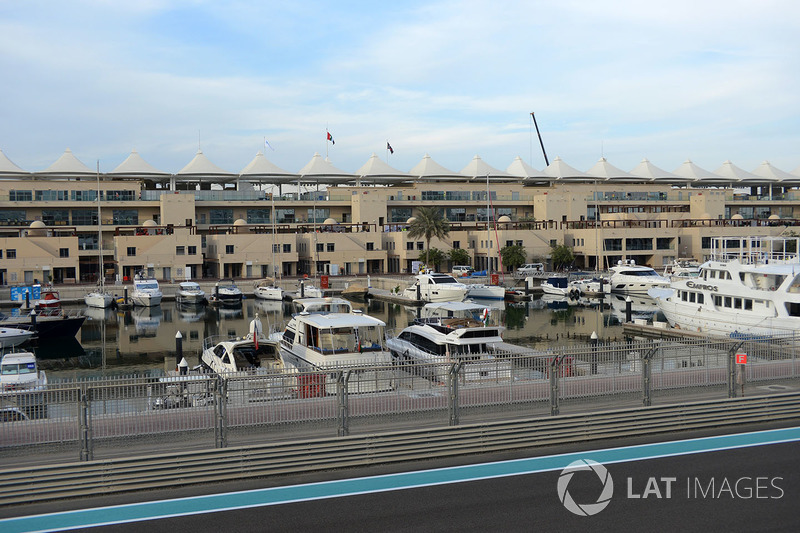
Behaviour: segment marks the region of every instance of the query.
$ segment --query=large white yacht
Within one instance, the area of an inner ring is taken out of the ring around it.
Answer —
[[[403,296],[416,301],[418,289],[421,300],[428,302],[459,301],[463,300],[466,296],[468,289],[467,285],[458,282],[452,275],[430,272],[415,275],[415,283],[404,290]]]
[[[636,264],[634,260],[620,260],[617,265],[610,268],[611,273],[610,278],[611,291],[616,293],[646,295],[649,289],[658,288],[668,288],[670,285],[670,280],[660,275],[651,267]]]
[[[160,305],[163,295],[159,287],[158,281],[154,278],[150,278],[145,273],[141,272],[134,275],[133,286],[133,290],[131,296],[131,300],[134,305],[147,307]]]
[[[670,289],[650,291],[669,323],[680,328],[717,335],[770,335],[795,333],[800,327],[800,262],[797,255],[800,238],[735,237],[712,239],[712,259],[701,265],[699,277],[674,281]]]
[[[293,315],[282,334],[270,336],[280,340],[281,355],[303,372],[322,371],[321,377],[325,380],[324,391],[328,394],[336,393],[336,369],[349,374],[348,391],[354,393],[384,391],[393,389],[391,365],[391,355],[385,345],[384,322],[359,311],[347,312],[310,311],[305,310]]]
[[[417,373],[440,383],[445,380],[450,369],[449,363],[464,362],[463,376],[466,381],[492,381],[507,380],[511,378],[511,362],[496,357],[492,352],[504,343],[500,333],[505,329],[498,325],[486,325],[489,311],[483,306],[466,302],[428,303],[423,309],[423,316],[401,331],[398,336],[387,340],[387,345],[397,361],[418,364]]]

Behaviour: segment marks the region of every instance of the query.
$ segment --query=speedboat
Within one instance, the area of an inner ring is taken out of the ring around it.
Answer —
[[[557,296],[565,296],[569,293],[568,280],[568,276],[551,275],[551,276],[541,283],[540,287],[544,293]]]
[[[674,281],[669,289],[649,291],[670,325],[693,331],[699,331],[714,335],[762,335],[795,334],[800,328],[800,263],[796,252],[800,238],[730,237],[712,239],[712,259],[702,264],[698,277]],[[779,249],[781,245],[792,251],[787,253]]]
[[[131,294],[131,300],[134,305],[147,307],[160,305],[163,295],[159,287],[158,281],[154,278],[148,277],[143,271],[134,275],[133,286],[133,290]]]
[[[506,288],[498,285],[474,284],[467,284],[467,298],[490,299],[502,300],[505,298]]]
[[[647,266],[637,265],[634,260],[620,260],[617,265],[610,268],[611,273],[610,277],[611,291],[626,294],[648,295],[648,290],[655,288],[669,288],[671,282],[668,278],[661,276],[652,268]]]
[[[283,300],[284,290],[275,284],[275,280],[272,278],[266,278],[255,282],[254,283],[254,297],[258,299],[279,301]]]
[[[243,293],[236,285],[233,279],[221,279],[216,283],[213,291],[208,300],[210,304],[232,307],[240,306],[243,299]]]
[[[198,283],[190,281],[185,281],[180,283],[176,292],[176,302],[180,304],[189,305],[197,305],[206,303],[206,296],[204,291],[200,287]]]
[[[465,381],[491,381],[510,380],[512,372],[510,361],[498,358],[492,353],[503,341],[501,334],[504,328],[498,325],[487,325],[489,310],[479,305],[456,302],[448,302],[444,304],[427,304],[432,306],[422,312],[425,316],[418,318],[395,337],[387,340],[387,344],[396,362],[416,364],[414,371],[436,382],[443,382],[451,370],[451,364],[460,362],[464,364],[463,374]]]
[[[29,299],[23,300],[23,301],[19,309],[27,311],[34,309],[41,311],[52,312],[52,310],[59,309],[61,308],[61,302],[59,292],[51,285],[47,285],[39,287],[39,299],[31,302]]]
[[[46,372],[39,371],[35,355],[30,352],[17,352],[3,355],[0,361],[0,392],[4,392],[22,390],[38,390],[46,388],[47,382]]]
[[[337,371],[348,373],[348,390],[353,393],[362,393],[392,390],[394,386],[391,368],[392,357],[385,345],[384,333],[385,322],[356,310],[351,313],[302,311],[293,315],[282,334],[273,334],[273,340],[280,340],[281,355],[303,372],[321,372],[315,376],[324,381],[318,387],[319,394],[334,394],[337,389]]]
[[[26,342],[34,336],[34,332],[26,329],[7,327],[0,327],[0,348],[9,348],[17,346]]]
[[[414,284],[406,288],[403,292],[403,296],[416,301],[418,292],[421,300],[428,302],[455,301],[462,301],[466,296],[468,288],[467,285],[460,283],[450,275],[431,272],[419,274],[415,276],[416,280]]]
[[[601,297],[611,292],[611,286],[608,279],[600,278],[581,278],[569,282],[568,290],[568,294],[573,297],[578,297],[582,296],[591,297]]]

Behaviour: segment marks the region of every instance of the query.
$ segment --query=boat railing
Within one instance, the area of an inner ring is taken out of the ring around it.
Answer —
[[[711,260],[724,262],[736,260],[743,264],[755,265],[766,264],[791,264],[800,262],[800,237],[779,237],[752,236],[748,237],[723,237],[713,238],[711,242]]]

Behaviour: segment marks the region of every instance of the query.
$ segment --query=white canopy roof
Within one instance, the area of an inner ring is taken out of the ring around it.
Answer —
[[[799,181],[798,176],[793,175],[777,168],[771,165],[768,161],[764,161],[752,172],[763,181],[774,182],[791,182],[795,183]]]
[[[723,177],[703,169],[695,164],[688,158],[684,163],[672,172],[680,176],[691,179],[701,185],[704,184],[723,184],[732,182],[730,177]]]
[[[714,173],[724,178],[728,178],[731,182],[735,182],[737,183],[745,181],[751,181],[758,180],[758,176],[746,171],[735,165],[730,160],[726,160],[719,168],[714,171]]]
[[[647,158],[643,158],[639,164],[630,171],[631,174],[649,180],[656,182],[671,183],[684,183],[692,181],[692,179],[683,177],[664,170],[652,164]]]
[[[641,182],[642,179],[634,175],[624,171],[612,165],[602,156],[595,165],[586,172],[587,174],[604,180],[620,182],[627,182],[634,181]]]
[[[409,171],[411,175],[419,177],[420,180],[439,181],[456,181],[463,180],[463,175],[450,171],[433,160],[430,155],[426,153],[420,162]]]
[[[202,150],[198,149],[197,153],[189,163],[175,174],[176,177],[190,178],[204,178],[210,181],[229,181],[237,177],[237,174],[225,170],[215,165],[203,154]]]
[[[563,161],[560,157],[557,156],[544,170],[545,173],[550,176],[557,179],[557,181],[568,181],[587,182],[596,181],[597,179],[570,166]]]
[[[78,160],[68,147],[63,154],[52,164],[44,170],[34,173],[34,175],[40,176],[55,177],[72,178],[89,177],[96,178],[97,171],[91,169]]]
[[[31,174],[23,170],[15,164],[0,150],[0,177],[8,178],[29,176]]]
[[[513,176],[522,177],[524,183],[547,183],[552,181],[554,179],[543,172],[529,165],[518,155],[507,168],[505,171]]]
[[[145,161],[136,150],[132,150],[129,156],[119,165],[112,171],[107,173],[108,176],[116,178],[151,178],[155,177],[162,178],[166,178],[171,176],[171,174],[157,169]]]
[[[376,153],[373,153],[364,165],[359,168],[355,174],[360,177],[362,182],[366,182],[386,184],[400,183],[413,180],[411,174],[395,169],[378,157]]]
[[[355,180],[356,176],[352,174],[339,169],[334,166],[328,161],[322,158],[319,153],[315,153],[310,160],[298,173],[301,177],[301,181],[305,182],[334,184]]]
[[[263,180],[272,183],[287,183],[297,179],[298,175],[284,170],[275,165],[267,159],[261,151],[258,151],[253,159],[240,173],[241,178],[256,180]]]
[[[471,162],[460,171],[462,175],[467,176],[476,181],[485,181],[488,179],[491,181],[516,181],[515,177],[503,171],[496,169],[485,162],[476,154]]]

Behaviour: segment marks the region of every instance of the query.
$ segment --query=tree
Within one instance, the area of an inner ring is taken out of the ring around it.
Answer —
[[[509,270],[513,271],[526,262],[526,251],[522,245],[514,245],[510,246],[507,246],[501,249],[500,253],[503,265]]]
[[[571,247],[561,244],[562,245],[553,246],[551,250],[551,257],[553,264],[554,270],[560,270],[574,262],[574,255]]]
[[[419,254],[419,259],[424,262],[427,266],[431,266],[438,271],[441,263],[447,258],[446,254],[442,251],[436,248],[431,248]]]
[[[426,241],[426,250],[430,250],[430,242],[433,237],[441,239],[445,238],[449,233],[449,222],[444,218],[442,210],[436,207],[423,207],[418,209],[414,219],[409,226],[409,237],[413,239],[424,237]]]
[[[452,248],[447,254],[452,266],[453,265],[471,265],[471,258],[467,250],[460,248]]]

